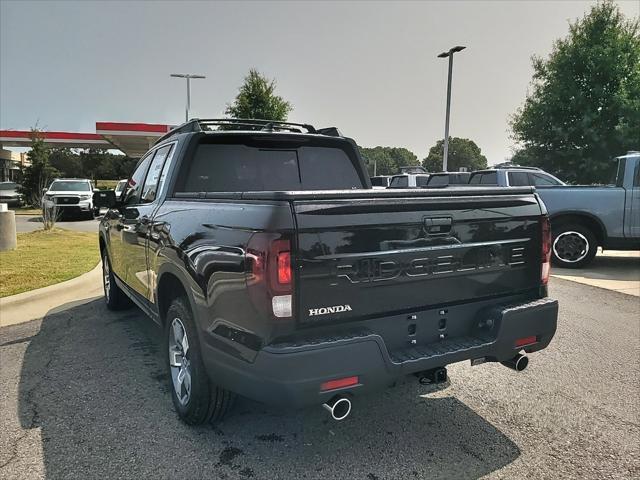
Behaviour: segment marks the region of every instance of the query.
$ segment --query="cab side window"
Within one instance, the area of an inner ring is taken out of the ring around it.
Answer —
[[[161,188],[164,175],[161,175],[165,161],[169,155],[173,145],[167,145],[157,150],[150,164],[149,170],[142,190],[141,199],[141,203],[150,203],[154,201],[158,192]]]
[[[481,173],[475,173],[470,177],[469,184],[480,184],[480,182],[482,175]]]
[[[535,186],[546,186],[557,185],[559,184],[556,180],[549,176],[544,174],[536,173],[530,173],[531,180],[531,184]]]
[[[487,185],[497,185],[497,174],[494,170],[494,172],[483,173],[480,181],[480,184]]]
[[[142,191],[143,182],[150,163],[155,152],[151,152],[140,161],[131,176],[125,189],[123,203],[125,205],[134,205],[139,203]]]
[[[527,186],[531,185],[529,179],[528,172],[508,172],[509,182],[509,186]]]

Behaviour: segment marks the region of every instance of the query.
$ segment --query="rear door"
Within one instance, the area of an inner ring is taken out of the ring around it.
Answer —
[[[628,212],[625,216],[625,236],[632,238],[640,238],[640,157],[636,157],[634,166],[634,159],[627,159],[628,164],[627,168],[632,169],[633,173],[630,186],[625,188],[625,206]]]
[[[501,296],[538,288],[540,281],[540,207],[533,194],[476,194],[472,196],[350,199],[346,200],[294,201],[294,209],[298,230],[298,247],[296,261],[298,268],[298,318],[301,323],[365,319],[420,310],[483,298]]]
[[[145,298],[150,299],[150,284],[151,280],[147,257],[148,243],[152,226],[152,218],[156,208],[156,195],[161,187],[161,173],[174,144],[168,144],[157,149],[150,163],[149,169],[141,189],[139,199],[124,210],[123,221],[127,232],[126,238],[131,239],[123,244],[128,257],[127,262],[128,266],[126,281],[128,285]]]

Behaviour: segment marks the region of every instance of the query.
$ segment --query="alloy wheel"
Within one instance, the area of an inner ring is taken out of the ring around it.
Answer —
[[[179,318],[174,318],[170,325],[168,350],[170,367],[173,386],[177,397],[181,405],[186,405],[189,401],[191,395],[192,379],[191,363],[189,357],[189,343],[186,330],[183,323]]]
[[[572,263],[579,262],[587,256],[589,252],[589,243],[586,237],[580,233],[575,231],[565,231],[556,237],[553,244],[553,250],[557,258],[565,262]]]
[[[103,282],[105,298],[108,303],[110,299],[111,287],[110,271],[109,264],[106,255],[103,259]]]

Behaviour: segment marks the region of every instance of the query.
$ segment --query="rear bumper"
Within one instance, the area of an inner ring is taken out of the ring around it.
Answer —
[[[487,361],[502,361],[510,359],[519,351],[534,352],[547,347],[556,332],[558,309],[557,300],[545,298],[524,304],[498,307],[486,312],[485,317],[494,321],[492,330],[470,337],[459,337],[432,344],[412,346],[404,350],[389,352],[381,336],[364,329],[341,337],[317,338],[305,343],[272,345],[259,350],[253,364],[225,354],[206,344],[202,344],[204,361],[210,375],[215,382],[237,393],[265,403],[299,407],[322,404],[338,393],[356,396],[380,390],[392,385],[401,376],[448,365],[459,361],[483,358]],[[320,392],[320,384],[325,381],[357,375],[359,381],[358,385],[328,392]],[[536,336],[536,344],[518,348],[514,345],[517,339]]]

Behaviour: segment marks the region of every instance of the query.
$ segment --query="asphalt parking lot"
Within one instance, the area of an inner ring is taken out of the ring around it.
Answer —
[[[182,424],[174,413],[159,352],[161,336],[152,323],[135,309],[120,313],[108,312],[100,300],[21,325],[0,329],[0,418],[0,479],[52,478],[214,478],[233,479],[318,478],[393,479],[416,478],[639,478],[640,470],[640,302],[637,297],[552,278],[551,294],[561,302],[559,330],[549,349],[531,356],[530,368],[519,374],[494,363],[471,368],[468,363],[451,365],[449,388],[434,390],[410,380],[379,395],[356,400],[353,414],[341,424],[330,420],[322,408],[291,412],[240,400],[232,416],[215,427],[190,428]]]

